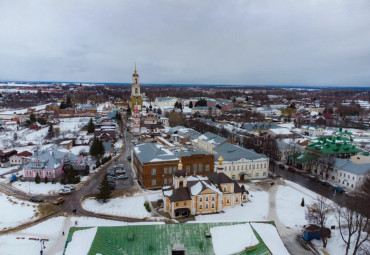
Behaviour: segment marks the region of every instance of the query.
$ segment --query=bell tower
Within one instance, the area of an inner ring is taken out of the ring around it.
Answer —
[[[133,108],[134,110],[136,103],[139,108],[140,111],[142,108],[142,99],[140,89],[139,80],[139,76],[137,72],[136,65],[135,63],[135,65],[134,72],[132,76],[132,82],[130,106],[132,110]]]

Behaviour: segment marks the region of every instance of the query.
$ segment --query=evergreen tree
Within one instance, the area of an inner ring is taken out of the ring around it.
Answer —
[[[131,116],[131,109],[129,106],[126,111],[128,117]]]
[[[121,115],[117,110],[115,117],[117,121],[121,121],[122,119]]]
[[[62,175],[61,182],[63,184],[73,184],[78,182],[78,179],[76,177],[76,173],[72,165],[68,165],[70,166],[65,166],[63,170],[64,170],[63,177]]]
[[[38,184],[41,182],[41,179],[38,173],[37,174],[35,178],[35,183]]]
[[[192,101],[190,101],[189,106],[189,108],[193,108],[193,105]]]
[[[46,177],[45,176],[44,181],[45,184],[49,182],[48,178]]]
[[[207,100],[202,98],[203,99],[199,99],[195,104],[195,107],[206,106],[207,106]]]
[[[98,200],[102,200],[103,204],[104,203],[109,199],[111,198],[111,191],[109,183],[107,178],[107,174],[105,174],[105,175],[101,183],[100,182],[99,192],[96,197]]]
[[[302,198],[301,205],[303,208],[305,205],[304,198]]]
[[[36,117],[32,112],[30,115],[30,122],[31,124],[35,122],[36,121]]]
[[[53,130],[53,126],[51,123],[49,126],[48,132],[46,137],[49,139],[54,138],[55,137],[54,128]]]
[[[71,107],[72,107],[72,105],[71,96],[69,95],[67,95],[66,102],[66,108]]]
[[[91,117],[87,127],[87,132],[90,133],[94,133],[95,127],[94,123],[93,122]]]
[[[94,156],[97,159],[99,159],[100,156],[104,154],[105,150],[103,144],[100,140],[96,139],[95,138],[90,148],[90,155]]]

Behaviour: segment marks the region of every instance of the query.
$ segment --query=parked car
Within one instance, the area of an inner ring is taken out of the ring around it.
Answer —
[[[74,190],[74,185],[72,184],[68,184],[63,186],[65,187],[63,188],[67,189]]]
[[[128,156],[127,159],[129,161],[131,161],[131,156]]]
[[[114,177],[115,175],[115,173],[114,172],[110,172],[110,170],[107,174],[107,177]]]
[[[279,163],[279,167],[283,169],[287,168],[286,167],[285,165],[281,163],[280,165]]]
[[[294,173],[296,172],[296,169],[294,167],[290,167],[289,166],[288,171],[290,171]]]
[[[70,194],[72,192],[71,189],[65,188],[63,188],[59,190],[59,194]]]
[[[321,181],[321,184],[325,186],[331,186],[331,184],[329,182],[325,181]]]
[[[117,174],[125,174],[126,171],[123,169],[118,169],[114,172]]]
[[[338,191],[336,192],[343,193],[344,192],[343,188],[339,186],[333,186],[333,190]]]
[[[128,179],[128,176],[125,174],[117,176],[117,179]]]
[[[56,205],[64,203],[65,199],[64,197],[60,197],[58,198],[52,202],[54,203],[52,204]]]
[[[311,175],[310,174],[309,179],[313,181],[320,182],[320,179],[316,176]]]
[[[32,196],[30,199],[31,202],[42,202],[45,200],[41,197],[37,196]]]

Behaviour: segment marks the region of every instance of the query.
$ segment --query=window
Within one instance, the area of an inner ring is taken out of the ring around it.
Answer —
[[[208,209],[208,204],[206,204],[205,209]]]
[[[152,179],[152,186],[155,186],[156,184],[156,179]]]
[[[197,164],[193,164],[193,171],[196,172],[197,170]]]
[[[235,175],[232,175],[232,180],[235,180]]]
[[[259,173],[255,173],[255,177],[259,177]]]
[[[178,206],[178,202],[176,202],[176,206]]]
[[[207,201],[208,203],[209,200],[207,196],[205,201]]]
[[[266,176],[266,172],[263,172],[263,176]]]
[[[235,200],[237,203],[239,200],[237,196]]]
[[[214,209],[215,207],[213,203],[212,202],[211,208]]]
[[[250,173],[246,175],[249,176],[247,177],[251,178],[251,174]]]
[[[184,200],[184,206],[188,205],[187,204],[186,200],[185,202]]]
[[[355,179],[353,175],[352,181],[353,180]]]
[[[203,201],[201,196],[199,199],[199,202],[202,202]]]
[[[259,164],[257,164],[257,169],[259,169]]]
[[[353,188],[353,184],[351,184],[352,189]]]
[[[210,171],[210,166],[211,165],[207,164],[205,166],[205,171],[208,172]]]
[[[226,192],[226,187],[223,187],[223,191]]]
[[[180,181],[179,183],[179,187],[183,187],[183,181]]]
[[[165,167],[164,170],[164,174],[167,174],[167,167]]]
[[[202,210],[202,205],[199,205],[199,209]]]
[[[204,171],[203,170],[203,165],[201,164],[200,163],[198,167],[200,172]]]
[[[156,168],[152,168],[152,175],[156,175]]]
[[[249,165],[249,170],[251,170],[251,165]]]
[[[228,198],[226,202],[228,205],[230,201],[229,200]]]
[[[237,170],[239,171],[239,166],[237,166]]]
[[[235,166],[233,166],[233,171],[235,171]]]
[[[169,174],[172,173],[172,167],[170,167],[169,166],[168,171]]]
[[[340,176],[342,176],[342,173],[340,173]]]
[[[344,172],[344,177],[346,177],[346,174]]]
[[[177,169],[177,167],[173,167],[173,171],[174,173]]]
[[[168,181],[169,184],[172,184],[172,178],[169,178]]]
[[[215,197],[212,197],[212,201],[215,201]]]
[[[164,184],[167,184],[167,178],[164,178]]]
[[[253,165],[253,169],[255,169],[255,165]]]
[[[266,168],[266,162],[264,165],[264,168]]]

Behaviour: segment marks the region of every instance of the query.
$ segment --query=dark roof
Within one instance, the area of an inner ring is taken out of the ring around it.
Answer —
[[[25,151],[18,153],[17,156],[24,157],[32,156],[33,154],[31,152],[27,151]]]
[[[186,173],[182,170],[176,170],[174,174],[173,175],[177,177],[185,177],[186,175]]]
[[[217,184],[229,183],[233,183],[233,180],[229,177],[223,173],[218,173],[214,172],[207,175],[207,176],[212,183]]]
[[[187,188],[185,187],[180,187],[176,189],[174,189],[172,194],[169,198],[171,202],[183,201],[190,200],[191,200],[191,197]]]

